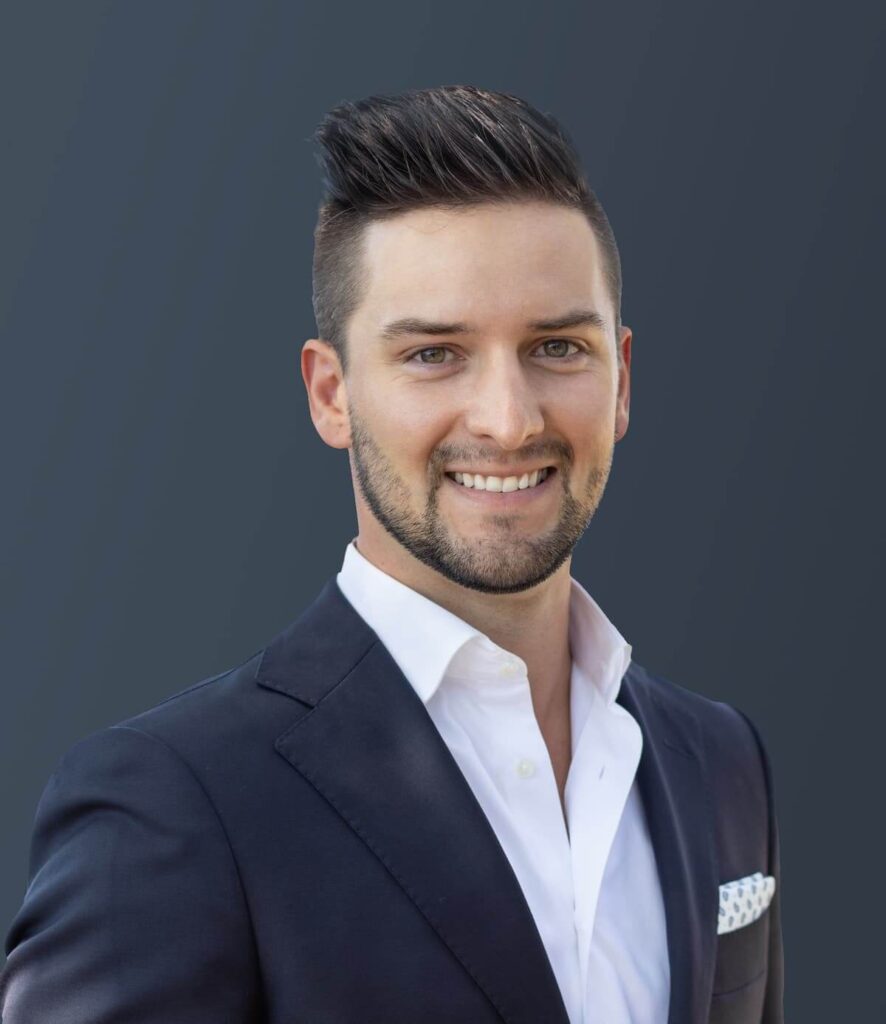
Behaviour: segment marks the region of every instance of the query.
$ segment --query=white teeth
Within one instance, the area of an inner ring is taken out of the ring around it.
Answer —
[[[505,493],[534,487],[544,481],[551,471],[548,467],[519,477],[515,476],[501,477],[457,472],[450,475],[454,480],[463,486],[474,489]]]

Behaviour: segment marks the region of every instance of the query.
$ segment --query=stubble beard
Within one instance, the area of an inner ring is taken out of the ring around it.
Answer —
[[[558,472],[551,482],[562,490],[559,520],[550,532],[533,538],[516,535],[514,517],[506,514],[489,516],[495,534],[482,538],[467,539],[451,533],[440,516],[437,497],[445,479],[441,468],[457,454],[453,447],[435,450],[428,468],[428,499],[421,514],[411,511],[409,489],[354,412],[350,409],[353,466],[362,498],[383,528],[416,558],[456,584],[485,593],[515,593],[529,589],[550,577],[568,558],[591,521],[601,500],[611,468],[614,443],[609,447],[604,463],[592,469],[581,501],[570,492],[569,482],[572,453],[568,446],[559,442],[543,445],[545,455],[556,455]],[[542,454],[538,445],[534,454]],[[462,455],[471,458],[467,449]]]

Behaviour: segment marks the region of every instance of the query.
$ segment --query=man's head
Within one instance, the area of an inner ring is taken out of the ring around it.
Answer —
[[[433,205],[462,209],[479,203],[530,200],[546,201],[583,211],[597,238],[616,319],[615,330],[619,329],[622,284],[619,252],[607,216],[584,177],[577,156],[562,126],[518,97],[467,86],[445,86],[392,96],[375,96],[353,103],[345,102],[330,110],[315,133],[326,191],[314,233],[313,303],[319,336],[334,346],[347,370],[347,330],[350,317],[359,304],[366,285],[366,267],[361,253],[367,224]]]
[[[617,248],[604,212],[583,179],[574,153],[557,124],[514,97],[463,87],[445,87],[391,98],[373,98],[334,109],[319,130],[328,189],[315,234],[314,301],[319,337],[306,343],[301,361],[315,425],[328,444],[350,449],[362,543],[379,546],[375,559],[391,565],[412,557],[462,586],[485,592],[517,592],[538,584],[564,564],[597,508],[611,467],[614,442],[627,428],[630,331],[620,326],[620,272]]]

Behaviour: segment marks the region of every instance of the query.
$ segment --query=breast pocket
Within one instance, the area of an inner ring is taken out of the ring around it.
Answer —
[[[717,951],[713,990],[714,999],[727,999],[733,995],[737,998],[743,990],[760,983],[761,999],[768,962],[770,916],[767,908],[754,922],[717,936]]]
[[[767,970],[765,969],[755,978],[735,989],[715,993],[712,998],[708,1024],[757,1024],[761,1020],[766,989]]]

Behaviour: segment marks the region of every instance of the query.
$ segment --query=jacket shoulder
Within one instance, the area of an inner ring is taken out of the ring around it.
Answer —
[[[763,768],[768,760],[760,730],[747,713],[732,703],[714,699],[680,684],[665,676],[632,662],[631,668],[641,689],[668,714],[688,716],[695,720],[706,754],[715,758],[719,757],[751,763]]]
[[[772,813],[773,795],[771,763],[760,729],[746,712],[729,702],[713,699],[632,662],[631,669],[637,688],[669,718],[683,723],[690,722],[711,788],[721,806],[728,809],[747,808],[763,830]]]
[[[129,729],[145,733],[169,746],[189,762],[204,764],[230,756],[232,750],[248,752],[258,744],[270,747],[287,724],[298,717],[298,704],[291,699],[261,687],[256,682],[256,671],[264,650],[259,650],[239,665],[198,681],[164,698],[154,705],[111,725],[112,729]]]

